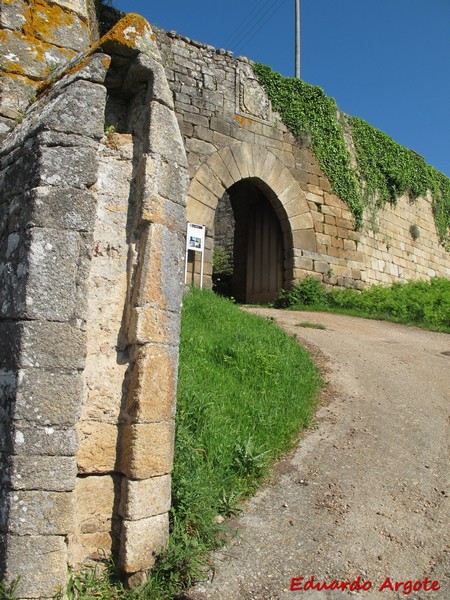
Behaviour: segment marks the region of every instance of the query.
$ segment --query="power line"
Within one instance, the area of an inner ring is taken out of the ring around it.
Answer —
[[[261,24],[261,21],[267,12],[263,15],[254,23],[252,28],[244,35],[243,41],[238,41],[236,46],[241,52],[261,29],[278,11],[288,0],[281,0],[278,4],[273,7],[274,9]]]
[[[248,30],[243,32],[234,42],[235,46],[239,48],[244,48],[247,44],[254,36],[270,19],[284,3],[284,2],[288,0],[276,0],[276,2],[271,4],[266,10],[257,15]]]
[[[253,19],[256,12],[264,9],[272,4],[272,0],[260,0],[259,5],[252,8],[245,18],[241,21],[240,25],[231,32],[226,39],[223,45],[224,49],[231,45],[235,42],[235,37],[239,38],[245,30],[251,23]]]

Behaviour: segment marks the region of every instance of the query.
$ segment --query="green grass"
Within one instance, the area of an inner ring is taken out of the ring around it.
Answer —
[[[192,582],[203,575],[208,564],[208,552],[220,546],[224,538],[224,527],[216,522],[217,517],[232,515],[239,510],[241,501],[252,493],[264,478],[272,461],[293,447],[299,431],[309,424],[320,386],[320,377],[307,353],[295,340],[284,333],[270,320],[243,312],[233,303],[210,292],[193,289],[185,299],[182,319],[175,459],[173,479],[172,533],[168,550],[157,563],[147,588],[141,592],[141,597],[155,600],[172,598],[189,587]]]
[[[65,590],[60,590],[56,595],[54,600],[61,600],[65,599],[70,600],[93,600],[98,597],[104,600],[117,600],[123,598],[132,598],[133,594],[126,590],[120,578],[120,575],[111,560],[105,558],[94,565],[84,567],[80,571],[70,570],[69,577],[69,582]]]
[[[450,333],[450,281],[442,278],[435,278],[429,281],[419,281],[404,283],[396,283],[389,287],[378,285],[374,285],[361,292],[351,289],[335,289],[328,291],[315,278],[309,277],[293,286],[292,290],[282,291],[274,306],[285,308],[328,311],[375,319],[397,322],[421,327],[435,331]]]
[[[17,579],[10,583],[7,583],[3,581],[0,581],[0,600],[16,600],[17,597],[16,592],[17,587],[20,583],[20,579]]]

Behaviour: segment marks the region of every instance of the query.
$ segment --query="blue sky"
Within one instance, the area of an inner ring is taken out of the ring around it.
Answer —
[[[328,95],[334,97],[339,107],[349,114],[359,116],[390,135],[399,142],[421,154],[428,163],[450,176],[450,0],[301,0],[301,78],[309,83],[321,86]],[[170,0],[154,2],[147,0],[114,0],[113,5],[123,11],[139,13],[158,26],[235,53],[269,65],[288,77],[294,75],[294,0],[226,0],[218,3],[213,0]]]

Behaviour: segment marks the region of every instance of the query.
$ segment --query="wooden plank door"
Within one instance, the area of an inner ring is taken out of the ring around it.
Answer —
[[[264,303],[274,301],[283,285],[284,273],[284,252],[282,231],[277,217],[269,201],[265,199],[265,201],[254,205],[248,223],[247,266],[246,303]]]

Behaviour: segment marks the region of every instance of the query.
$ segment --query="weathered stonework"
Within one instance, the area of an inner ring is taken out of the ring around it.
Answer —
[[[38,93],[39,88],[45,80],[55,79],[59,68],[67,64],[69,60],[87,48],[92,39],[92,32],[89,27],[89,14],[95,13],[93,0],[30,0],[4,0],[0,5],[0,38],[1,42],[0,61],[0,142],[16,123],[22,122],[26,110]]]
[[[188,181],[187,162],[161,60],[150,25],[138,16],[128,16],[84,56],[80,56],[38,100],[4,143],[1,156],[0,253],[0,365],[2,445],[1,566],[6,581],[21,576],[18,593],[22,598],[51,597],[65,583],[68,565],[78,565],[102,552],[115,552],[123,569],[130,574],[152,566],[155,550],[167,544],[182,280],[186,190]],[[72,2],[59,3],[66,9],[86,20],[85,6]],[[65,22],[73,34],[73,23]]]
[[[348,206],[334,194],[313,153],[289,132],[272,108],[247,59],[234,60],[229,53],[155,29],[137,15],[129,15],[97,43],[92,0],[5,0],[0,7],[1,66],[0,135],[7,136],[0,152],[0,456],[2,487],[0,503],[1,569],[7,581],[22,576],[18,591],[20,598],[48,598],[67,578],[67,566],[98,558],[98,551],[113,552],[122,568],[136,583],[153,564],[156,552],[167,544],[174,440],[174,425],[186,219],[206,226],[205,283],[211,285],[213,246],[217,245],[232,254],[243,248],[247,231],[239,222],[263,197],[275,221],[276,249],[282,245],[279,288],[310,275],[327,284],[361,289],[375,282],[387,283],[439,276],[450,277],[450,256],[439,243],[429,197],[410,202],[406,197],[376,213],[367,210],[364,229],[356,232]],[[198,256],[188,262],[189,283],[199,282]]]
[[[367,210],[363,231],[355,231],[354,223],[347,205],[331,192],[331,187],[312,152],[292,136],[276,113],[272,113],[267,97],[255,78],[247,59],[233,59],[230,54],[160,30],[155,30],[165,62],[167,76],[174,96],[175,108],[186,148],[191,176],[187,207],[188,221],[206,225],[205,283],[211,285],[212,253],[215,241],[214,218],[219,199],[237,182],[250,178],[260,187],[262,182],[278,216],[283,231],[285,252],[284,285],[311,275],[326,284],[361,289],[373,283],[390,283],[437,276],[450,277],[450,256],[439,242],[432,211],[431,198],[422,198],[413,203],[402,197],[395,207],[388,205],[374,218]],[[197,255],[189,265],[190,280],[198,283],[200,268]],[[416,242],[411,237],[410,226],[418,224],[422,234]]]

